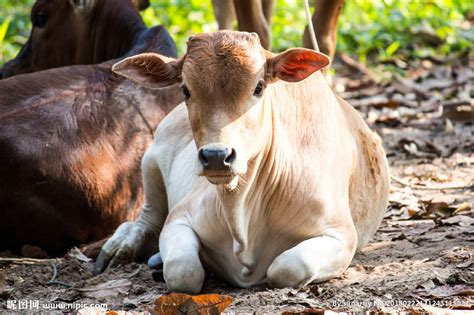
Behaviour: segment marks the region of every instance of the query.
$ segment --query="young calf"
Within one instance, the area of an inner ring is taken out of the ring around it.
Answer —
[[[389,190],[389,176],[387,162],[379,137],[372,132],[353,108],[334,94],[319,70],[329,63],[328,56],[306,49],[291,49],[280,54],[273,54],[262,48],[254,34],[225,31],[194,36],[189,41],[186,55],[177,61],[154,54],[144,54],[129,58],[115,65],[115,71],[146,86],[157,89],[180,81],[186,100],[164,119],[142,161],[146,200],[137,223],[123,223],[103,248],[95,268],[100,271],[111,258],[111,265],[126,261],[154,246],[139,236],[153,232],[159,240],[159,247],[164,263],[164,277],[171,291],[200,292],[207,268],[236,286],[246,287],[265,282],[275,287],[297,287],[338,276],[348,267],[357,248],[362,248],[377,230],[386,209]]]

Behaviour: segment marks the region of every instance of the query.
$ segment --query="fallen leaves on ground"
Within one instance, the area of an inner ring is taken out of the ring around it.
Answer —
[[[324,315],[343,314],[347,314],[346,312],[342,313],[337,312],[329,310],[313,308],[309,309],[306,309],[300,312],[283,312],[282,315],[304,315],[308,314],[315,315]]]
[[[431,306],[421,303],[419,305],[425,312],[422,313],[418,312],[415,314],[426,314],[426,311],[428,314],[435,315],[466,315],[470,314],[472,315],[474,312],[471,308],[467,309],[463,308],[457,309],[447,308],[443,308]]]
[[[9,288],[7,284],[7,276],[6,271],[0,270],[0,298],[8,298],[12,290],[12,288]]]
[[[171,293],[171,294],[162,296],[155,301],[155,306],[154,310],[160,315],[189,314],[197,314],[201,315],[206,314],[220,314],[233,302],[233,298],[229,296],[216,294],[207,294],[194,296],[178,293]]]
[[[438,202],[431,200],[418,200],[422,211],[411,213],[411,219],[416,219],[439,218],[447,218],[452,216],[472,209],[472,204],[467,202],[463,203],[450,205],[446,202],[442,201]]]
[[[132,284],[129,279],[118,279],[116,280],[111,280],[107,282],[99,284],[94,286],[77,289],[79,291],[85,296],[93,298],[100,298],[112,296],[115,296],[119,294],[126,294],[130,289]]]
[[[432,288],[416,290],[413,293],[417,295],[426,297],[435,298],[440,298],[454,296],[474,296],[474,288],[470,287],[466,285],[456,285],[452,286],[448,285],[439,286]]]

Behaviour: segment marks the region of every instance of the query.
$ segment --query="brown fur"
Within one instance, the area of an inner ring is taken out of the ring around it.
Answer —
[[[84,64],[95,64],[122,56],[138,43],[142,33],[146,31],[146,27],[138,13],[138,9],[147,7],[147,1],[139,0],[87,0],[85,4],[89,6],[85,12],[79,11],[72,1],[64,0],[37,0],[32,8],[31,17],[33,26],[29,39],[15,58],[4,65],[3,72],[3,77],[7,77],[42,70],[69,65]],[[36,26],[40,15],[48,17],[44,27]],[[176,49],[164,53],[172,56],[176,55]]]
[[[110,70],[110,63],[94,66],[74,66],[48,70],[7,79],[0,82],[0,218],[0,249],[14,249],[26,244],[39,246],[53,253],[63,250],[69,246],[100,239],[111,233],[122,221],[134,219],[143,200],[140,166],[141,157],[152,137],[150,127],[153,131],[165,115],[183,98],[175,86],[160,92],[139,87],[131,82],[115,75]],[[160,53],[169,48],[169,35],[163,27],[157,27],[149,30],[143,38],[150,45],[138,44],[145,51],[155,51]]]

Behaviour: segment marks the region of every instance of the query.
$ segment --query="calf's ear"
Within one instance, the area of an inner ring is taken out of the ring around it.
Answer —
[[[309,49],[299,48],[294,48],[273,56],[267,59],[267,68],[270,76],[273,80],[280,79],[289,82],[298,82],[306,78],[315,72],[327,66],[330,62],[330,58],[324,54]]]
[[[145,53],[130,57],[129,57],[113,65],[112,71],[120,75],[130,79],[146,87],[155,89],[164,87],[175,84],[179,81],[181,70],[181,61],[153,53]]]

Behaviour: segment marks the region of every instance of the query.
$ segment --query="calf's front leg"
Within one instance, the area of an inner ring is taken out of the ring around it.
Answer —
[[[314,237],[304,241],[277,256],[267,271],[267,282],[272,287],[291,287],[298,288],[313,282],[321,282],[341,275],[349,265],[355,252],[357,241],[357,237],[354,226],[351,231],[347,231]]]
[[[166,223],[160,236],[160,252],[164,263],[163,270],[164,279],[170,291],[184,292],[189,293],[200,293],[205,277],[205,272],[199,257],[200,246],[200,242],[196,234],[186,222],[177,221],[175,222]]]

